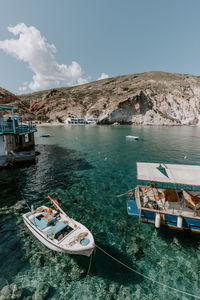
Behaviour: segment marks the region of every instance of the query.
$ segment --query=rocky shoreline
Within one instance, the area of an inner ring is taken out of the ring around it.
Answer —
[[[112,124],[117,123],[122,124],[145,125],[200,125],[200,77],[186,74],[181,74],[161,72],[156,71],[137,74],[133,74],[105,79],[77,86],[41,91],[29,94],[14,96],[12,102],[7,92],[6,99],[0,96],[0,103],[18,105],[23,115],[25,113],[33,116],[35,121],[43,123],[53,123],[57,122],[61,124],[65,123],[67,119],[71,117],[86,118],[98,118],[98,124]]]

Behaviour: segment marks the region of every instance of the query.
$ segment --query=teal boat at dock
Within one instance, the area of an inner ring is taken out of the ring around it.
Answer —
[[[147,163],[137,163],[137,179],[149,182],[149,184],[143,185],[138,185],[135,189],[135,194],[132,193],[128,198],[127,203],[127,211],[129,215],[138,217],[140,222],[152,224],[157,228],[164,226],[174,229],[181,230],[186,230],[200,234],[200,166],[190,165],[182,165]],[[182,184],[182,188],[178,187]]]

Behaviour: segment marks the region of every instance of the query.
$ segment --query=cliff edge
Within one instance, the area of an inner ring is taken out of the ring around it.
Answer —
[[[35,120],[42,121],[55,121],[64,122],[69,117],[98,118],[100,124],[112,124],[116,122],[123,124],[167,125],[196,125],[200,124],[200,77],[187,74],[180,74],[154,71],[137,74],[133,74],[105,79],[82,85],[41,91],[29,94],[19,95],[15,99],[14,103],[22,109],[34,117]],[[0,104],[2,100],[0,97]]]

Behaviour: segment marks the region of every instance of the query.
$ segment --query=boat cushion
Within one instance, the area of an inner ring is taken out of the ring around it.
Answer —
[[[62,230],[66,227],[68,226],[68,224],[61,221],[57,223],[56,222],[55,226],[53,226],[46,232],[50,233],[48,232],[54,232],[52,233],[56,234]]]
[[[38,215],[39,216],[33,218],[33,222],[35,226],[36,226],[40,229],[42,230],[44,229],[51,224],[57,221],[57,218],[53,217],[45,212],[42,213]],[[38,217],[42,217],[39,221]]]

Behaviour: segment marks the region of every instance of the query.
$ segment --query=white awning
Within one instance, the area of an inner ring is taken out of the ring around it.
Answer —
[[[145,163],[137,162],[137,178],[138,180],[142,180],[156,182],[160,182],[177,184],[192,185],[200,186],[200,166],[192,165],[183,165],[156,163]]]

